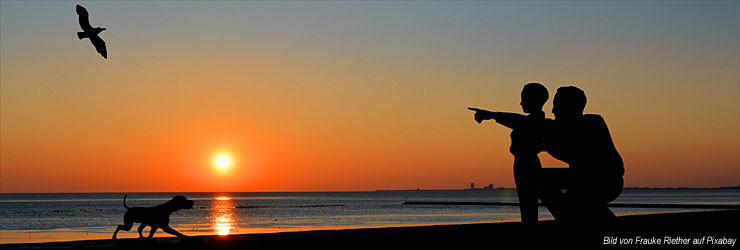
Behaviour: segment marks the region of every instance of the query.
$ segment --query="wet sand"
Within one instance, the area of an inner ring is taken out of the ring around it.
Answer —
[[[740,210],[717,210],[711,211],[619,216],[615,223],[605,228],[567,228],[552,221],[541,221],[535,230],[524,230],[519,222],[488,223],[457,225],[447,225],[315,231],[217,236],[197,236],[184,240],[173,238],[102,240],[94,240],[46,243],[12,244],[0,245],[1,249],[201,249],[410,249],[503,249],[539,247],[552,249],[558,246],[583,246],[591,248],[619,249],[624,248],[656,248],[737,249],[740,245],[736,242],[734,247],[725,243],[740,237]],[[632,244],[620,244],[619,241],[632,239]],[[703,243],[693,241],[704,238]],[[604,244],[611,241],[616,244]],[[656,243],[659,238],[662,243]]]

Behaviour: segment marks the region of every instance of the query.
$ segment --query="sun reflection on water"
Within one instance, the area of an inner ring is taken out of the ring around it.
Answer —
[[[212,207],[213,209],[210,216],[210,220],[213,227],[214,232],[219,235],[228,235],[234,230],[236,230],[236,226],[238,222],[237,216],[235,212],[235,207],[230,197],[220,196],[214,198]]]

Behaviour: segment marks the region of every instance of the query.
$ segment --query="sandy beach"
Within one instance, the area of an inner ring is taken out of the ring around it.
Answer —
[[[691,212],[619,216],[614,226],[601,230],[590,228],[566,229],[552,221],[541,221],[535,231],[523,230],[518,222],[491,223],[383,228],[336,230],[278,233],[232,235],[226,236],[196,236],[184,241],[173,237],[157,238],[150,240],[129,239],[113,240],[95,240],[64,242],[21,244],[3,244],[1,249],[297,249],[347,249],[368,248],[391,249],[440,249],[489,248],[510,248],[522,246],[583,246],[601,248],[657,248],[676,247],[730,249],[738,246],[736,241],[740,235],[740,228],[736,225],[740,218],[740,210],[722,210],[718,211]]]

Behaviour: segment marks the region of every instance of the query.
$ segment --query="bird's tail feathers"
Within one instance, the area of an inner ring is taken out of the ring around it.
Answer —
[[[131,208],[126,205],[126,201],[127,195],[125,195],[123,200],[123,204],[126,209],[130,209]]]
[[[87,37],[84,32],[77,32],[77,35],[80,40]]]

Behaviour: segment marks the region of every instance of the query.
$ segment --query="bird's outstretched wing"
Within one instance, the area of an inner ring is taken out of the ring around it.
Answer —
[[[98,53],[100,53],[103,57],[107,59],[107,52],[105,42],[97,35],[90,37],[90,40],[96,49]]]
[[[79,18],[79,22],[82,29],[86,31],[92,29],[92,28],[89,21],[89,15],[86,9],[80,5],[76,5],[76,13],[78,14]]]

